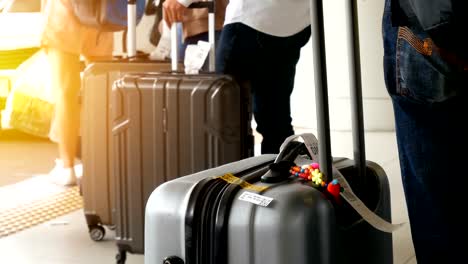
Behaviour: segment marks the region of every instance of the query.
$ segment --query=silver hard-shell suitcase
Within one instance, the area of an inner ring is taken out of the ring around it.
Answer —
[[[232,163],[167,182],[160,186],[151,194],[146,207],[145,234],[145,263],[187,264],[194,263],[258,264],[311,263],[393,263],[392,234],[379,231],[364,221],[348,206],[338,207],[325,197],[323,193],[296,177],[281,176],[282,180],[274,183],[261,182],[261,177],[268,173],[270,166],[278,156],[274,155],[263,155]],[[387,220],[391,220],[389,188],[386,173],[376,164],[368,161],[367,170],[369,178],[368,206],[377,214]],[[357,172],[353,161],[345,158],[336,158],[333,165],[351,178]],[[241,196],[252,196],[252,194],[260,194],[256,201],[241,199]],[[263,199],[273,199],[268,206],[256,205]],[[238,182],[232,185],[232,179]]]

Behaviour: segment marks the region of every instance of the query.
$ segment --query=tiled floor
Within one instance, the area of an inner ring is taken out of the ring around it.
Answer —
[[[28,264],[66,264],[115,263],[116,247],[112,240],[112,231],[108,230],[105,240],[101,242],[94,242],[89,238],[85,221],[82,210],[78,210],[33,227],[5,237],[0,239],[1,263]],[[40,140],[8,133],[0,133],[0,193],[4,186],[45,174],[53,165],[53,161],[56,156],[56,145],[46,140]],[[391,132],[366,133],[366,140],[367,159],[375,161],[383,167],[388,175],[391,187],[392,218],[394,223],[408,222],[405,200],[403,194],[397,157],[395,134]],[[408,224],[394,233],[394,264],[412,264],[416,263]],[[344,132],[335,132],[332,137],[332,148],[334,156],[343,156],[352,157],[352,144],[350,133]],[[142,255],[128,255],[127,264],[142,263],[144,259]],[[0,199],[0,210],[12,202],[12,199]]]

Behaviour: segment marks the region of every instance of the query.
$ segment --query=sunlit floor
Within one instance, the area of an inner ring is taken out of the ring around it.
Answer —
[[[113,231],[107,229],[104,241],[95,242],[90,239],[81,207],[79,195],[69,190],[50,185],[44,175],[53,167],[57,152],[55,144],[45,140],[30,137],[17,133],[0,131],[0,215],[14,208],[18,210],[39,201],[54,199],[54,195],[64,195],[73,201],[56,209],[52,212],[50,208],[44,210],[42,218],[30,220],[33,224],[2,236],[2,232],[5,228],[0,221],[0,237],[1,263],[28,264],[64,264],[115,263],[116,247],[113,241]],[[377,162],[384,168],[388,175],[391,187],[392,218],[394,223],[408,222],[405,199],[402,188],[398,163],[395,136],[394,132],[374,132],[366,134],[366,141],[367,159]],[[408,224],[394,233],[394,264],[412,264],[416,263]],[[337,132],[332,135],[332,148],[334,156],[341,156],[352,157],[352,144],[350,132]],[[143,263],[145,258],[141,255],[130,255],[127,259],[127,263]]]

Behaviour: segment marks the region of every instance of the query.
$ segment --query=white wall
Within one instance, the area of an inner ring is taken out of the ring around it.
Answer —
[[[385,88],[383,76],[383,66],[382,61],[383,51],[381,33],[381,19],[384,0],[359,0],[359,20],[363,91],[364,118],[365,130],[382,131],[390,131],[394,129],[393,112],[390,100]],[[324,2],[327,66],[330,103],[331,126],[332,130],[350,130],[351,126],[349,96],[348,61],[346,42],[346,26],[344,4],[344,0],[330,0]],[[301,58],[298,64],[295,89],[292,96],[292,107],[293,123],[296,127],[316,129],[315,97],[312,54],[312,49],[310,41],[301,51]]]

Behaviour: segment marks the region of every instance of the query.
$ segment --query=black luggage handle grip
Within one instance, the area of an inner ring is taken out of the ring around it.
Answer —
[[[207,8],[210,13],[214,13],[214,9],[215,5],[214,6],[214,1],[198,1],[200,2],[195,2],[189,5],[188,8],[190,9],[194,9]],[[130,4],[136,4],[137,1],[135,0],[128,0],[127,3]]]
[[[304,144],[300,142],[296,141],[291,141],[283,148],[277,156],[274,162],[269,165],[269,169],[261,178],[261,182],[271,183],[275,183],[283,181],[289,179],[290,175],[289,171],[291,167],[295,165],[294,161],[298,156],[303,154],[307,154],[307,150]]]
[[[191,9],[197,9],[204,8],[208,9],[208,12],[211,13],[215,13],[215,6],[214,1],[201,1],[199,2],[195,2],[189,5],[188,8]]]
[[[323,0],[311,0],[310,13],[311,19],[312,41],[315,77],[316,101],[317,120],[319,147],[319,161],[321,165],[321,169],[327,182],[332,181],[332,160],[330,138],[330,127],[327,80],[325,45],[324,18],[323,13]],[[350,95],[352,111],[352,124],[354,159],[360,186],[365,186],[366,182],[366,166],[363,111],[362,100],[362,87],[360,65],[360,55],[359,40],[358,19],[357,0],[345,0],[348,29],[348,38],[347,42],[350,59],[349,62],[350,84]]]

